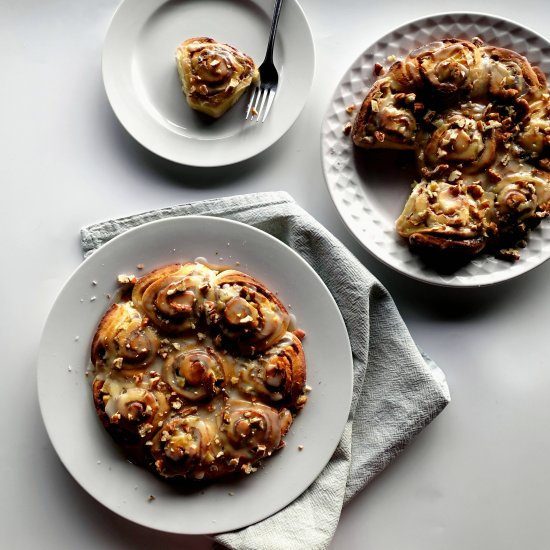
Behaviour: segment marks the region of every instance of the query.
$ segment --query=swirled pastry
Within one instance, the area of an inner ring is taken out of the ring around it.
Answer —
[[[356,117],[353,129],[353,138],[356,145],[367,148],[379,148],[414,149],[417,137],[417,124],[413,109],[415,94],[410,94],[400,91],[401,87],[395,85],[390,78],[382,78],[375,83],[364,100],[361,108]]]
[[[419,178],[396,223],[397,232],[418,252],[446,252],[439,257],[444,263],[451,255],[472,256],[485,250],[505,259],[519,259],[518,247],[525,246],[528,234],[550,211],[550,96],[545,75],[519,54],[507,49],[484,44],[480,39],[466,40],[449,38],[424,45],[392,64],[386,72],[381,72],[368,92],[353,122],[351,133],[354,144],[360,148],[413,150],[416,155]]]
[[[248,355],[267,350],[275,344],[286,333],[290,320],[288,312],[276,295],[260,282],[248,275],[235,270],[226,270],[217,275],[215,282],[218,288],[218,299],[209,310],[207,318],[214,330],[218,331],[228,345],[237,347],[241,354]]]
[[[546,95],[532,104],[529,115],[520,129],[517,139],[517,144],[521,149],[524,154],[530,156],[533,162],[538,163],[539,167],[547,171],[550,170],[550,96]]]
[[[130,302],[119,304],[113,304],[104,316],[95,334],[92,346],[92,362],[105,368],[124,369],[141,369],[146,367],[154,361],[160,344],[157,333],[148,326],[146,320]]]
[[[193,263],[168,265],[153,271],[140,279],[135,285],[132,292],[132,302],[139,311],[154,323],[162,332],[177,333],[194,328],[202,314],[205,301],[215,300],[214,277],[214,271],[201,264]]]
[[[467,186],[440,181],[423,181],[415,186],[396,224],[398,233],[414,247],[449,250],[466,255],[480,252],[486,246],[488,227],[486,214],[492,204],[479,185],[471,185]]]
[[[401,88],[431,96],[434,101],[445,102],[469,94],[480,77],[481,67],[481,53],[476,44],[463,40],[449,38],[427,44],[413,51],[401,62],[397,62],[390,70],[392,80],[396,81]]]
[[[291,327],[291,318],[280,299],[262,282],[240,271],[191,262],[170,264],[151,271],[138,279],[126,277],[124,290],[106,312],[99,323],[91,346],[93,402],[100,420],[114,440],[123,447],[130,459],[164,478],[191,480],[214,479],[238,472],[252,473],[257,467],[258,462],[284,446],[284,438],[299,411],[306,403],[306,362],[301,339],[304,333]]]
[[[235,104],[250,85],[259,82],[259,73],[253,60],[249,56],[230,45],[217,42],[213,38],[203,37],[186,39],[178,47],[176,51],[176,63],[185,96],[190,107],[217,119],[224,114],[229,108]]]
[[[430,176],[436,168],[440,174],[445,171],[450,173],[457,168],[464,173],[478,174],[495,162],[497,150],[497,130],[493,125],[485,124],[487,107],[482,104],[468,102],[435,115],[432,122],[434,127],[433,131],[427,132],[422,131],[417,141],[418,149],[418,161],[421,173],[425,176]]]
[[[303,350],[300,340],[294,333],[287,332],[275,345],[255,359],[242,358],[237,362],[235,372],[238,378],[237,383],[241,392],[253,399],[258,398],[262,399],[268,403],[283,404],[289,405],[294,408],[302,408],[304,403],[303,394],[303,389],[305,381],[305,372],[303,368],[305,361]]]

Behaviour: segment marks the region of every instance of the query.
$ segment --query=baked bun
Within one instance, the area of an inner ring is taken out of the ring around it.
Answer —
[[[187,480],[215,479],[238,472],[253,473],[258,462],[284,446],[284,438],[297,414],[306,403],[306,361],[301,340],[303,332],[290,326],[291,318],[281,301],[264,283],[240,271],[207,266],[200,262],[164,265],[137,279],[126,276],[124,290],[106,312],[98,325],[91,348],[93,368],[92,397],[99,419],[112,437],[125,451],[129,459],[164,478]]]
[[[492,204],[490,199],[486,197],[481,187],[477,185],[466,187],[442,181],[421,181],[414,188],[406,203],[402,213],[396,222],[396,227],[399,235],[408,240],[412,247],[443,250],[467,256],[481,252],[487,244],[487,213]]]
[[[207,319],[214,331],[218,332],[228,347],[236,347],[241,354],[250,355],[267,350],[277,343],[286,332],[289,325],[290,319],[288,312],[278,297],[259,281],[248,275],[236,270],[227,270],[218,274],[215,281],[218,289],[218,298],[213,307],[209,308]]]
[[[185,96],[190,107],[214,118],[219,118],[232,106],[236,103],[250,85],[259,83],[259,73],[252,58],[230,45],[217,42],[213,38],[199,37],[185,40],[178,47],[176,51],[176,63]]]
[[[419,253],[441,251],[442,263],[451,256],[472,257],[485,250],[499,257],[514,260],[519,257],[518,248],[525,246],[529,231],[550,213],[550,96],[545,75],[524,57],[510,50],[484,44],[480,39],[467,40],[448,38],[427,44],[411,52],[403,59],[392,64],[386,72],[381,71],[366,95],[352,125],[351,138],[356,146],[365,149],[388,149],[411,150],[415,152],[419,177],[396,223],[397,232]]]

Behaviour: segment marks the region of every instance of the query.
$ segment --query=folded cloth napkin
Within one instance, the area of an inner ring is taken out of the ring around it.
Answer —
[[[82,251],[87,255],[118,234],[143,223],[170,216],[195,215],[220,216],[249,224],[270,233],[298,252],[319,274],[337,302],[346,324],[352,349],[354,366],[353,395],[349,416],[342,438],[331,460],[311,486],[290,505],[267,519],[238,531],[215,535],[216,544],[239,550],[284,550],[301,549],[320,550],[328,547],[336,529],[343,505],[380,473],[416,434],[443,410],[450,398],[443,372],[427,357],[418,350],[386,289],[337,239],[304,210],[286,192],[270,192],[195,202],[98,223],[81,230]]]

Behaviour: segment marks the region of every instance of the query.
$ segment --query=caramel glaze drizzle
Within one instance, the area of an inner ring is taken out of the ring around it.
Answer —
[[[290,316],[278,298],[258,281],[243,273],[193,262],[185,264],[172,264],[153,271],[138,280],[131,289],[126,287],[99,323],[92,348],[93,396],[98,416],[114,439],[125,448],[130,460],[147,467],[162,477],[199,480],[217,478],[236,472],[253,473],[257,462],[281,448],[294,417],[306,402],[305,359],[301,342],[303,330],[290,331]],[[143,349],[134,350],[134,341],[121,338],[130,319],[134,333],[147,332],[154,343],[149,349],[144,339],[137,338]],[[147,356],[147,361],[132,361],[127,358],[129,348],[135,356]]]
[[[524,57],[514,51],[486,45],[477,37],[471,41],[449,38],[427,44],[409,53],[403,60],[394,62],[387,71],[378,70],[377,78],[364,100],[352,126],[351,135],[355,145],[365,148],[388,148],[415,150],[420,180],[415,185],[402,213],[396,221],[397,232],[416,250],[429,253],[450,252],[469,257],[486,249],[498,257],[513,261],[519,258],[519,248],[526,245],[529,231],[550,214],[550,95],[545,75]],[[445,262],[449,257],[434,256],[438,262]]]

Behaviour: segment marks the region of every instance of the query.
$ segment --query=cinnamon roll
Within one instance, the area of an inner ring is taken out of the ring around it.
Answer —
[[[536,162],[542,163],[541,168],[550,169],[550,165],[549,161],[550,155],[550,94],[532,105],[528,119],[522,127],[518,134],[517,144],[523,149],[524,153]]]
[[[290,320],[287,310],[279,299],[261,282],[248,275],[236,270],[226,270],[217,275],[216,284],[219,289],[218,299],[211,307],[208,313],[208,320],[214,329],[218,331],[228,346],[235,346],[241,354],[250,355],[266,350],[275,344],[285,333],[288,327]]]
[[[486,60],[485,65],[488,82],[488,94],[502,100],[516,100],[522,97],[531,102],[540,98],[546,89],[546,78],[540,69],[532,66],[525,57],[511,50],[487,45],[483,47],[483,54]]]
[[[302,345],[300,339],[293,333],[287,332],[277,344],[253,360],[242,360],[238,366],[239,386],[243,393],[251,396],[263,398],[265,402],[290,405],[296,408],[301,408],[305,403],[304,393],[305,375],[305,359]]]
[[[161,331],[169,333],[176,333],[195,328],[202,315],[204,303],[215,299],[214,277],[215,273],[210,269],[199,263],[188,263],[184,264],[173,264],[156,270],[141,278],[134,287],[132,294],[132,300],[136,308],[149,318]]]
[[[486,106],[480,104],[468,103],[463,105],[459,105],[457,109],[448,109],[433,119],[434,130],[429,129],[423,132],[418,141],[418,159],[421,173],[425,174],[424,167],[432,170],[441,165],[445,165],[448,169],[449,173],[459,167],[461,172],[468,173],[478,173],[495,162],[497,147],[497,134],[495,125],[484,123],[483,118],[486,112]]]
[[[156,470],[161,476],[170,478],[176,476],[199,480],[210,477],[210,467],[216,459],[217,451],[216,442],[217,423],[211,418],[203,419],[191,410],[190,414],[171,417],[163,426],[152,441],[151,452]]]
[[[473,256],[483,250],[488,240],[488,224],[485,214],[492,205],[491,200],[479,185],[452,184],[442,181],[424,181],[416,185],[396,223],[397,232],[417,249],[439,249]]]
[[[474,43],[466,40],[451,38],[429,43],[414,50],[401,62],[393,66],[389,72],[392,78],[404,86],[412,89],[433,101],[455,101],[462,97],[468,96],[479,76],[480,70],[481,51]]]
[[[224,455],[234,462],[235,467],[243,467],[254,463],[259,459],[271,454],[283,445],[283,438],[292,423],[292,416],[289,410],[284,408],[279,410],[261,403],[242,400],[229,400],[223,412],[223,421],[221,429],[225,442]]]
[[[162,378],[176,394],[192,402],[211,399],[220,392],[225,380],[225,375],[222,360],[212,347],[192,345],[185,349],[181,349],[172,353],[165,359],[162,371]]]
[[[158,430],[159,426],[167,415],[170,409],[167,398],[163,392],[144,386],[132,384],[129,379],[123,380],[113,377],[102,378],[97,376],[93,384],[93,394],[95,407],[99,417],[107,429],[116,440],[128,446],[134,446],[149,439]]]
[[[94,365],[106,368],[121,369],[142,369],[148,366],[155,360],[159,345],[159,339],[157,333],[147,324],[148,322],[130,302],[113,304],[103,317],[94,336],[91,349],[91,358]]]
[[[469,40],[447,38],[423,45],[391,65],[388,71],[381,73],[367,92],[361,108],[354,119],[351,136],[357,147],[411,150],[415,152],[420,183],[416,183],[396,223],[397,233],[417,252],[444,250],[446,256],[472,257],[485,250],[503,259],[502,247],[517,249],[525,245],[527,235],[548,212],[548,182],[550,176],[550,97],[545,74],[517,52],[485,44],[478,38]],[[518,250],[505,255],[507,259],[519,259]]]
[[[207,37],[198,37],[185,40],[178,47],[176,51],[176,63],[185,96],[190,107],[217,119],[236,103],[250,85],[259,83],[259,73],[252,58],[230,45],[221,43]]]
[[[510,220],[521,221],[529,218],[546,216],[550,205],[550,174],[536,170],[531,172],[510,174],[497,183],[492,189],[495,196],[495,208],[501,219],[505,219],[508,225]]]
[[[378,80],[363,102],[352,127],[352,135],[354,143],[358,146],[365,148],[385,148],[414,149],[417,131],[417,124],[412,110],[415,94],[407,94],[395,91],[390,78]]]
[[[92,398],[98,417],[115,442],[121,446],[129,460],[146,468],[163,479],[185,481],[213,480],[238,473],[253,473],[261,461],[283,447],[285,436],[295,417],[306,403],[306,360],[301,339],[306,335],[302,329],[289,330],[290,316],[279,298],[264,283],[241,271],[194,262],[171,264],[157,268],[137,279],[132,276],[118,277],[123,289],[98,323],[91,347]]]

